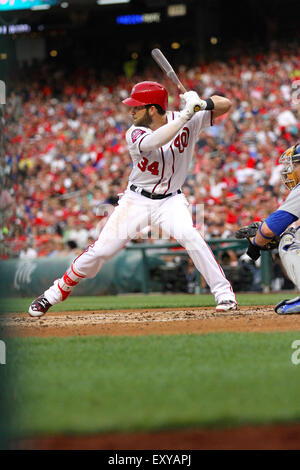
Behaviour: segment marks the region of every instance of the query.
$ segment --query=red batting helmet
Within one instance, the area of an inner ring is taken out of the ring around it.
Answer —
[[[163,110],[166,111],[168,104],[168,94],[166,90],[163,86],[156,82],[149,81],[145,81],[137,84],[132,89],[130,97],[122,101],[125,104],[129,106],[139,106],[151,104],[155,104],[160,105]]]

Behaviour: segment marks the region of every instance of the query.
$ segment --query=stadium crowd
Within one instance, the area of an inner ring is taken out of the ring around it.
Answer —
[[[177,90],[154,65],[131,77],[99,77],[96,70],[79,68],[72,72],[46,64],[21,69],[8,96],[2,119],[2,147],[0,171],[1,183],[0,205],[1,223],[1,258],[20,257],[24,259],[45,256],[57,256],[80,252],[97,237],[105,218],[106,205],[117,203],[119,193],[125,190],[131,170],[131,162],[125,139],[125,133],[130,124],[128,109],[121,103],[136,82],[146,80],[160,81],[168,88],[170,109],[178,109],[180,104]],[[188,68],[184,66],[179,67],[179,76],[186,88],[196,90],[204,99],[214,93],[223,94],[233,102],[229,114],[217,119],[214,126],[202,132],[190,172],[183,189],[190,203],[196,223],[206,238],[219,237],[230,238],[238,228],[255,220],[261,220],[276,209],[287,193],[281,184],[278,161],[281,153],[298,139],[300,118],[300,49],[295,46],[262,54],[232,56],[227,63],[217,61]],[[198,212],[204,203],[204,224]]]

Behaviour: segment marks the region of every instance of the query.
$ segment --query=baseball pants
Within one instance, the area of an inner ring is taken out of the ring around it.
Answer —
[[[120,199],[119,204],[109,218],[95,243],[91,245],[80,255],[76,259],[68,272],[74,283],[65,288],[71,290],[82,278],[93,278],[100,270],[104,263],[112,257],[125,246],[128,241],[133,238],[148,226],[161,228],[163,232],[174,238],[184,247],[191,258],[195,266],[205,279],[217,303],[224,300],[230,300],[237,302],[229,282],[226,278],[222,269],[216,260],[211,250],[193,224],[191,215],[188,209],[188,202],[183,194],[175,194],[167,198],[159,200],[153,200],[145,197],[128,189]],[[50,303],[54,305],[62,300],[61,290],[55,282],[44,294]],[[63,285],[63,278],[59,284]]]

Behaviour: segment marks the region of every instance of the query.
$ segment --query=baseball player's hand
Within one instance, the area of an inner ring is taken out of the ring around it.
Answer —
[[[249,243],[247,253],[249,257],[256,261],[260,256],[260,250],[268,251],[272,250],[278,247],[279,237],[276,236],[263,246],[259,247],[252,243],[254,239],[259,228],[260,224],[259,222],[254,222],[247,226],[243,227],[238,230],[235,234],[235,238],[240,239],[248,239]]]
[[[235,237],[238,239],[248,239],[249,245],[246,254],[254,261],[255,261],[260,258],[261,252],[260,254],[261,249],[257,246],[252,243],[253,239],[254,239],[260,224],[256,222],[254,222],[247,226],[241,228],[235,233]]]
[[[195,91],[189,91],[179,96],[180,97],[184,107],[182,111],[181,110],[181,115],[184,119],[189,120],[195,113],[196,112],[200,110],[205,110],[205,109],[207,105],[206,101],[202,100],[199,96]]]
[[[260,248],[252,244],[250,240],[249,241],[249,245],[246,254],[254,261],[258,260],[261,254],[260,251],[261,251]]]
[[[249,226],[245,226],[240,228],[235,234],[235,238],[240,239],[249,239],[253,237],[255,237],[256,234],[260,225],[260,223],[258,222],[252,222]]]
[[[257,222],[253,222],[247,226],[241,228],[235,233],[235,237],[238,239],[242,239],[246,238],[247,239],[252,243],[252,242],[255,237],[261,223]],[[269,240],[266,244],[260,247],[259,246],[260,250],[270,251],[278,247],[279,242],[281,237],[275,236],[273,238]]]

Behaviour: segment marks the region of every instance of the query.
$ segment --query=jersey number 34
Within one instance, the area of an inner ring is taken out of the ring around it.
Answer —
[[[147,158],[143,157],[143,158],[137,165],[139,169],[143,172],[145,172],[147,169],[151,174],[156,175],[160,174],[159,173],[159,162],[157,161],[152,162],[150,165],[148,165],[149,161]]]

